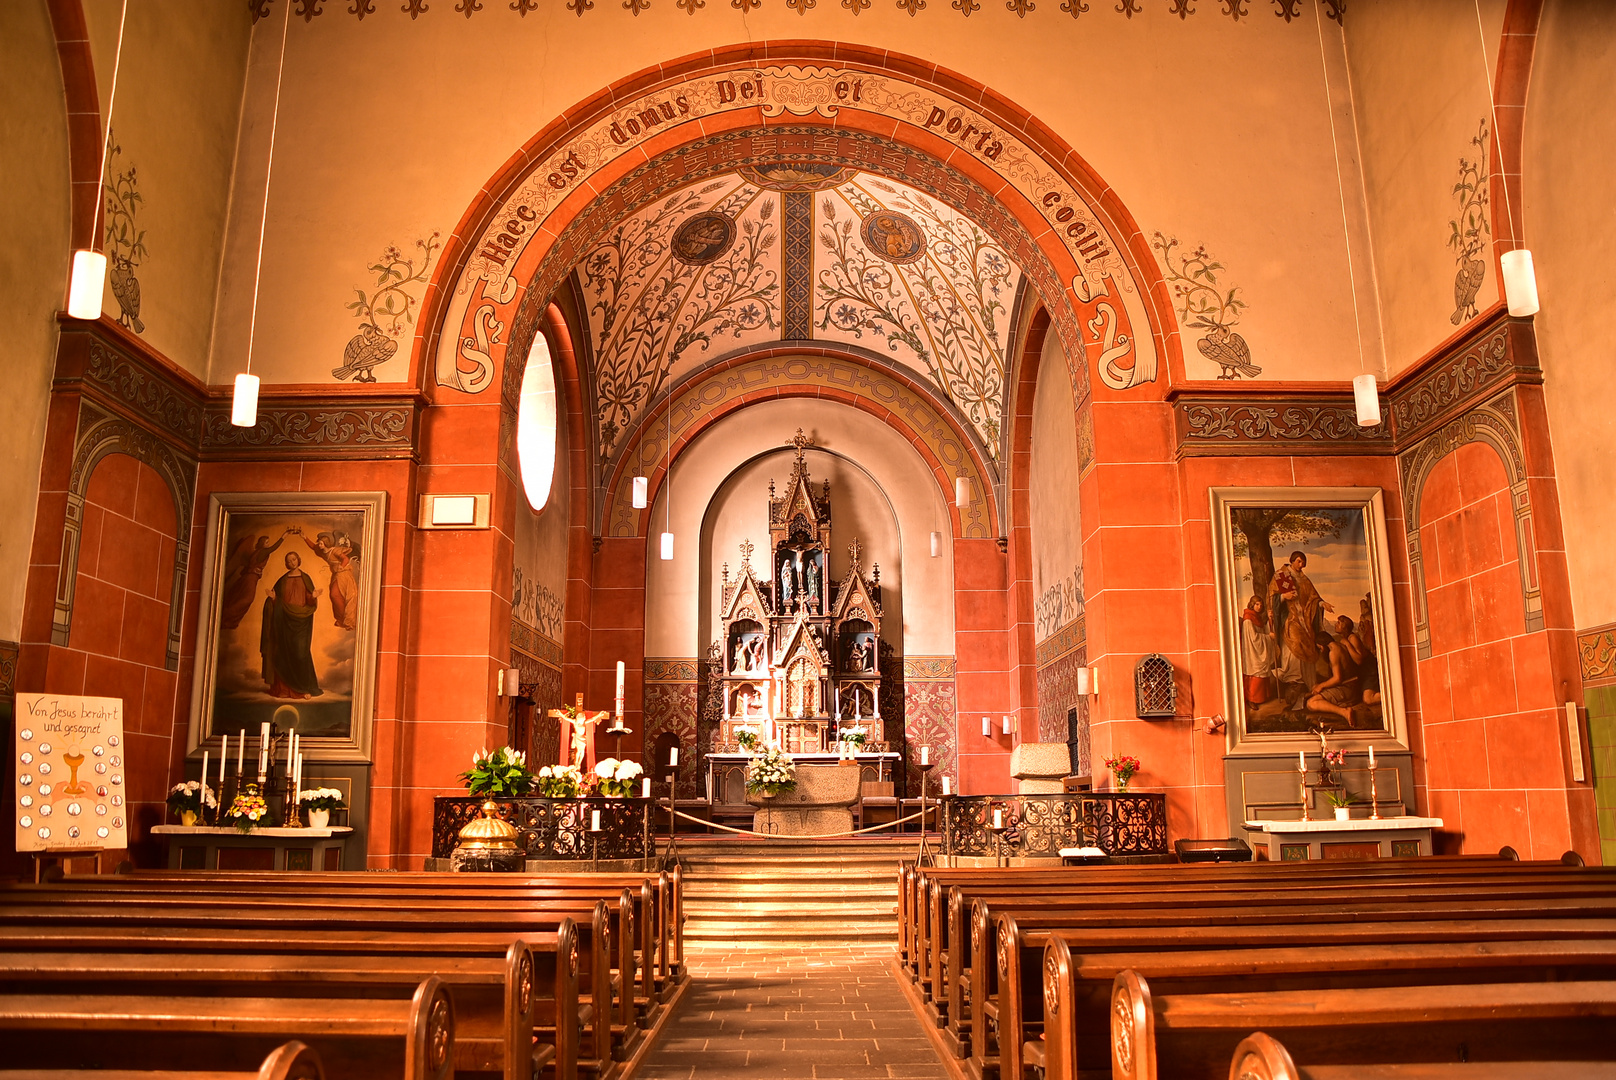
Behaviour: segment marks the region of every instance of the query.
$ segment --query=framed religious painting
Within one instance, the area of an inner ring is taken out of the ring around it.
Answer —
[[[1383,501],[1380,488],[1285,488],[1215,488],[1211,490],[1212,536],[1216,566],[1225,707],[1231,752],[1261,753],[1318,746],[1321,732],[1333,742],[1394,741],[1406,747],[1406,728]]]
[[[280,732],[296,731],[310,759],[336,761],[369,760],[371,743],[382,543],[386,498],[385,492],[259,492],[213,494],[209,502],[189,744],[192,751],[204,741],[246,730],[254,740],[262,722],[273,722]]]

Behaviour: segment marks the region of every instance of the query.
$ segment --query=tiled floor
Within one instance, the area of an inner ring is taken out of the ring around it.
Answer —
[[[686,945],[693,983],[658,1045],[636,1071],[636,1080],[724,1080],[865,1080],[889,1077],[946,1080],[947,1075],[887,967],[891,946],[781,945],[758,947]]]

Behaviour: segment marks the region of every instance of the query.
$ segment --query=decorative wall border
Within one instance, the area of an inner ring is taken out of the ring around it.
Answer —
[[[20,653],[20,643],[11,641],[0,641],[0,706],[7,706],[14,703],[16,690],[16,677],[17,665]]]
[[[647,658],[644,663],[643,681],[647,683],[685,683],[694,684],[698,682],[698,660],[694,658]]]
[[[901,662],[904,681],[951,681],[955,679],[957,667],[955,656],[904,656]]]
[[[1500,304],[1387,385],[1383,394],[1383,423],[1372,428],[1358,427],[1351,391],[1303,384],[1241,384],[1233,391],[1223,389],[1229,384],[1184,383],[1167,393],[1174,411],[1179,458],[1200,456],[1387,455],[1406,451],[1506,385],[1542,383],[1531,320],[1511,318]]]
[[[1577,632],[1578,653],[1582,680],[1585,685],[1595,685],[1599,686],[1616,684],[1616,622]]]
[[[384,396],[330,395],[314,398],[270,396],[260,402],[257,425],[247,429],[231,425],[229,403],[210,403],[205,413],[200,439],[201,456],[206,460],[227,460],[235,458],[302,458],[317,450],[323,459],[351,457],[370,459],[415,458],[423,400],[414,394]]]
[[[1459,415],[1397,458],[1404,502],[1405,532],[1415,607],[1414,618],[1415,643],[1420,660],[1433,655],[1419,530],[1423,488],[1436,464],[1460,447],[1473,442],[1484,442],[1498,453],[1509,480],[1527,633],[1544,629],[1541,589],[1537,566],[1531,504],[1515,387],[1510,386],[1496,397]]]
[[[542,664],[560,671],[562,666],[563,652],[561,644],[544,635],[536,628],[520,620],[512,618],[510,648],[521,652]]]
[[[1081,614],[1036,645],[1036,665],[1041,668],[1072,651],[1086,646],[1086,615]]]

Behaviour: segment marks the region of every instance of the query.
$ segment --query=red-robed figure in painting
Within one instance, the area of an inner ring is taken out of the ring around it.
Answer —
[[[286,571],[274,584],[264,602],[260,643],[263,679],[271,696],[278,698],[305,698],[322,694],[313,663],[311,649],[313,625],[320,590],[316,589],[311,578],[301,570],[301,558],[295,551],[285,554]]]

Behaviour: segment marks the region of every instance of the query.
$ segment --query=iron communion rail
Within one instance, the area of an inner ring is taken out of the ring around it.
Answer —
[[[656,819],[648,830],[646,814],[659,808],[659,803],[641,798],[594,797],[555,799],[536,797],[496,799],[500,817],[517,828],[529,859],[588,861],[598,860],[643,860],[655,857]],[[479,815],[484,798],[440,797],[434,799],[433,858],[447,859],[458,842],[460,830]],[[600,811],[600,831],[591,830],[592,811]]]

